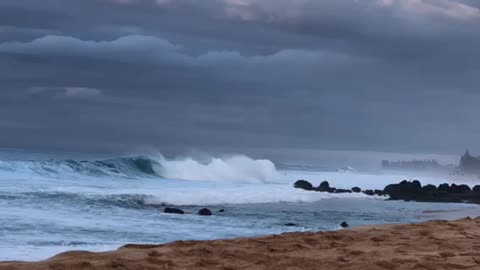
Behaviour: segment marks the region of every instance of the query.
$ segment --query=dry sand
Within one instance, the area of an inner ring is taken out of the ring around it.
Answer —
[[[101,253],[79,252],[66,252],[43,262],[31,263],[6,262],[0,264],[0,270],[21,270],[52,269],[57,270],[98,269],[129,269],[133,270],[150,269],[297,269],[359,269],[364,270],[387,269],[480,269],[480,218],[454,221],[433,221],[419,224],[374,226],[334,232],[306,233],[288,233],[284,235],[230,240],[178,242],[164,245],[154,246],[129,245],[112,252]]]

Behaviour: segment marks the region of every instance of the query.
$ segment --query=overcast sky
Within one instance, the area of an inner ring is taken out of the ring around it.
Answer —
[[[245,149],[310,149],[374,151],[414,153],[461,153],[466,147],[480,152],[480,1],[472,0],[84,0],[1,0],[0,8],[0,147],[73,151],[124,151],[150,147],[173,153],[194,149],[223,149],[240,153]]]

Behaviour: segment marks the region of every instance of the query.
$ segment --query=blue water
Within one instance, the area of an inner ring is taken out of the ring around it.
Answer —
[[[254,236],[294,231],[337,230],[343,220],[354,226],[373,224],[413,222],[445,217],[451,211],[476,211],[478,206],[461,204],[438,204],[388,201],[359,194],[334,195],[293,189],[292,184],[303,172],[277,171],[271,162],[253,160],[245,157],[227,158],[198,162],[189,159],[169,161],[162,158],[142,157],[95,159],[80,159],[44,158],[40,155],[23,155],[17,156],[2,153],[0,163],[0,260],[42,260],[66,250],[111,250],[129,243],[163,243],[178,240],[196,240]],[[353,185],[344,179],[354,179],[355,184],[367,176],[357,173],[339,172],[336,185]],[[162,214],[165,205],[176,205],[186,211],[185,215]],[[215,214],[210,217],[199,217],[195,212],[204,207],[209,207]],[[327,174],[305,172],[305,176],[319,180]],[[390,176],[386,181],[397,181],[396,177]],[[298,226],[288,227],[285,223],[294,223]],[[223,214],[217,211],[225,208]]]

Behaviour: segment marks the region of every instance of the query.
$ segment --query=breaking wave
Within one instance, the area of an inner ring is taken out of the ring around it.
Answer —
[[[162,156],[154,157],[141,156],[89,161],[90,160],[47,160],[39,161],[35,160],[21,161],[0,161],[0,173],[7,174],[14,174],[40,176],[50,178],[75,178],[88,176],[95,177],[104,176],[118,178],[158,177],[170,179],[187,180],[222,181],[233,182],[264,183],[273,181],[279,178],[279,174],[273,162],[266,160],[258,160],[242,155],[236,155],[222,158],[216,157],[212,157],[202,161],[194,159],[190,157],[178,159],[167,159]]]

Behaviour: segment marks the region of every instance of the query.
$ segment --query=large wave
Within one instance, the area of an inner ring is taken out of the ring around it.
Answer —
[[[271,182],[279,179],[279,174],[273,162],[269,160],[256,160],[246,156],[239,155],[221,158],[212,157],[203,163],[190,157],[181,159],[171,160],[162,159],[157,165],[153,166],[154,169],[160,176],[171,179],[192,180],[225,181],[238,182],[236,181],[253,183],[260,182]]]
[[[242,155],[238,155],[223,157],[211,157],[201,161],[190,157],[173,159],[167,159],[160,155],[156,156],[135,156],[101,160],[32,160],[0,161],[0,173],[17,174],[24,176],[39,176],[51,178],[75,178],[88,176],[97,177],[104,176],[118,178],[160,177],[169,179],[188,180],[223,181],[232,182],[263,183],[273,181],[279,179],[279,174],[273,162],[266,160],[258,160]]]

